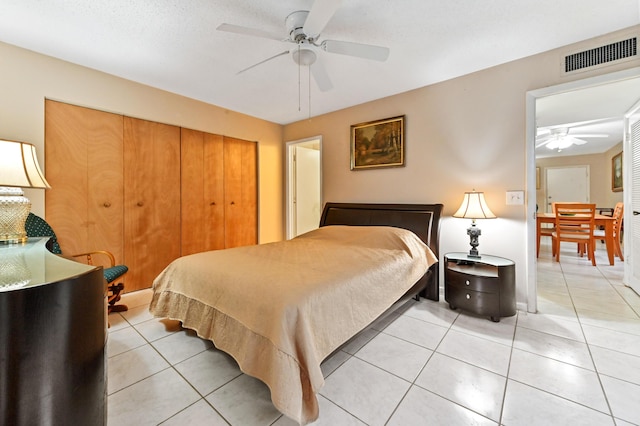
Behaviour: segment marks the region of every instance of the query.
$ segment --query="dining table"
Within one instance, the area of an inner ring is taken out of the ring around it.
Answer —
[[[595,225],[604,227],[605,233],[605,243],[610,266],[614,264],[614,217],[598,214],[597,214],[595,216]],[[555,224],[555,213],[537,213],[536,216],[537,229],[536,227],[537,241],[537,250],[539,253],[542,223]]]

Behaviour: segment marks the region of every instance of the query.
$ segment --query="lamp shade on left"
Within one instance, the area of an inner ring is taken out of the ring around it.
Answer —
[[[0,243],[20,243],[26,241],[25,222],[31,208],[31,202],[24,196],[22,188],[50,188],[38,164],[35,146],[28,143],[4,140],[0,140]]]
[[[47,189],[51,187],[46,180],[39,166],[37,159],[35,146],[29,143],[3,140],[0,140],[0,186],[8,187],[37,188]]]

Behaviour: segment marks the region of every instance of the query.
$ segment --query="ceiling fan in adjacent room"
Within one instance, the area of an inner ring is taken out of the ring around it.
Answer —
[[[320,40],[321,33],[339,7],[342,0],[315,0],[310,11],[296,11],[288,15],[285,20],[286,36],[277,33],[230,24],[224,23],[218,26],[216,30],[275,40],[295,44],[292,48],[265,59],[238,72],[239,74],[284,55],[291,54],[293,61],[299,66],[308,66],[318,87],[322,91],[329,91],[333,86],[331,80],[322,63],[318,54],[320,51],[351,56],[385,62],[389,54],[389,49],[385,47],[337,40]]]
[[[574,145],[582,145],[587,143],[587,138],[605,138],[609,136],[606,134],[572,132],[573,127],[566,127],[556,126],[558,127],[539,128],[536,137],[536,149],[545,146],[549,149],[560,151]]]

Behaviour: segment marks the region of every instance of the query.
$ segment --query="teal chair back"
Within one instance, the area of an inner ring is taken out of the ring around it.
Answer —
[[[43,219],[33,213],[29,213],[28,217],[25,224],[25,229],[28,237],[50,237],[50,238],[46,245],[50,252],[61,256],[62,252],[55,233],[48,223]]]

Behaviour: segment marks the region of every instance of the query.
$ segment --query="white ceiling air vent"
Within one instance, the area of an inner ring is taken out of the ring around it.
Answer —
[[[571,73],[581,71],[585,71],[619,62],[619,61],[637,58],[637,37],[633,37],[627,39],[602,46],[587,50],[567,55],[564,59],[564,73]]]

